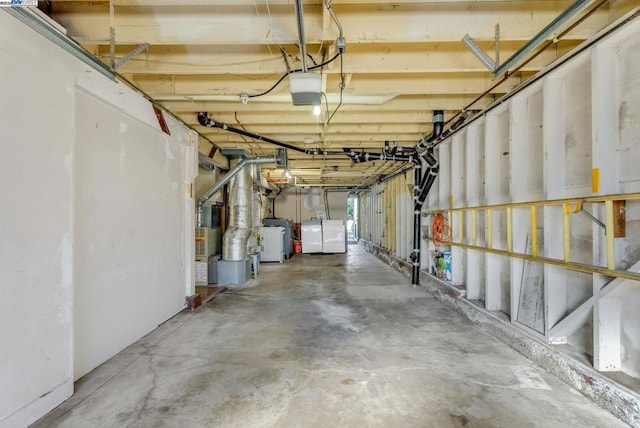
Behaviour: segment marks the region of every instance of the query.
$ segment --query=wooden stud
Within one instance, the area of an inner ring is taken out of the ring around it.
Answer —
[[[513,252],[513,233],[512,214],[512,210],[511,206],[506,208],[507,220],[507,250],[509,253]]]
[[[614,226],[614,237],[617,238],[626,237],[626,200],[617,200],[613,202]]]
[[[607,269],[615,269],[615,256],[614,233],[614,218],[613,201],[605,201],[605,222],[606,244],[606,251]]]
[[[571,258],[570,239],[570,215],[572,211],[570,206],[566,203],[563,207],[563,253],[565,262],[570,262]]]
[[[537,225],[536,208],[535,204],[530,207],[531,223],[531,253],[533,257],[536,257],[538,254]]]

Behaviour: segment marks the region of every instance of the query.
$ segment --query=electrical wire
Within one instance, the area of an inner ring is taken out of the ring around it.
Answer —
[[[343,29],[332,8],[332,0],[325,0],[325,6],[329,12],[339,31],[339,37],[343,38]]]
[[[328,116],[329,114],[329,109],[328,100],[326,95],[323,91],[321,94],[322,99],[323,98],[324,98],[325,104],[325,111]]]
[[[299,72],[304,71],[301,69],[294,69],[296,70],[289,71],[283,74],[277,82],[270,88],[262,93],[249,95],[249,98],[253,98],[263,96],[269,93],[275,89],[290,73]],[[342,52],[339,52],[330,59],[324,62],[314,66],[308,68],[308,70],[313,70],[324,67],[334,61],[339,57],[342,57]]]
[[[306,55],[306,57],[310,59],[313,63],[315,65],[317,65],[317,62],[315,60],[313,55],[307,52]],[[300,46],[297,43],[293,45],[296,46],[299,50]]]
[[[434,214],[431,224],[431,237],[435,245],[438,246],[444,245],[446,243],[451,242],[451,230],[444,217],[443,213],[439,212],[439,213]]]
[[[325,124],[329,125],[332,119],[342,105],[343,99],[343,93],[345,86],[345,80],[343,70],[343,59],[341,53],[340,56],[340,82],[339,86],[340,90],[340,96],[339,103]]]

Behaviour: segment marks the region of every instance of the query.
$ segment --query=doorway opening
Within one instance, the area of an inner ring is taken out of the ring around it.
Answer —
[[[349,196],[347,199],[347,236],[348,244],[357,244],[358,240],[358,196]]]

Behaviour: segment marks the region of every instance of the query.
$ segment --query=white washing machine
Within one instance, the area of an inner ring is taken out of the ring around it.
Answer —
[[[303,221],[301,225],[302,253],[323,253],[322,227],[322,223],[318,220],[310,220],[308,221]]]
[[[322,247],[324,253],[346,253],[346,229],[343,220],[322,220]]]

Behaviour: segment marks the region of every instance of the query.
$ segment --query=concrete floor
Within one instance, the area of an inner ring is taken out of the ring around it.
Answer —
[[[348,255],[301,255],[283,264],[263,264],[260,277],[248,287],[222,294],[195,312],[183,312],[76,383],[77,393],[35,426],[40,427],[332,427],[507,427],[626,426],[585,398],[455,312],[448,310],[422,289],[413,289],[406,278],[357,246],[350,246]]]

